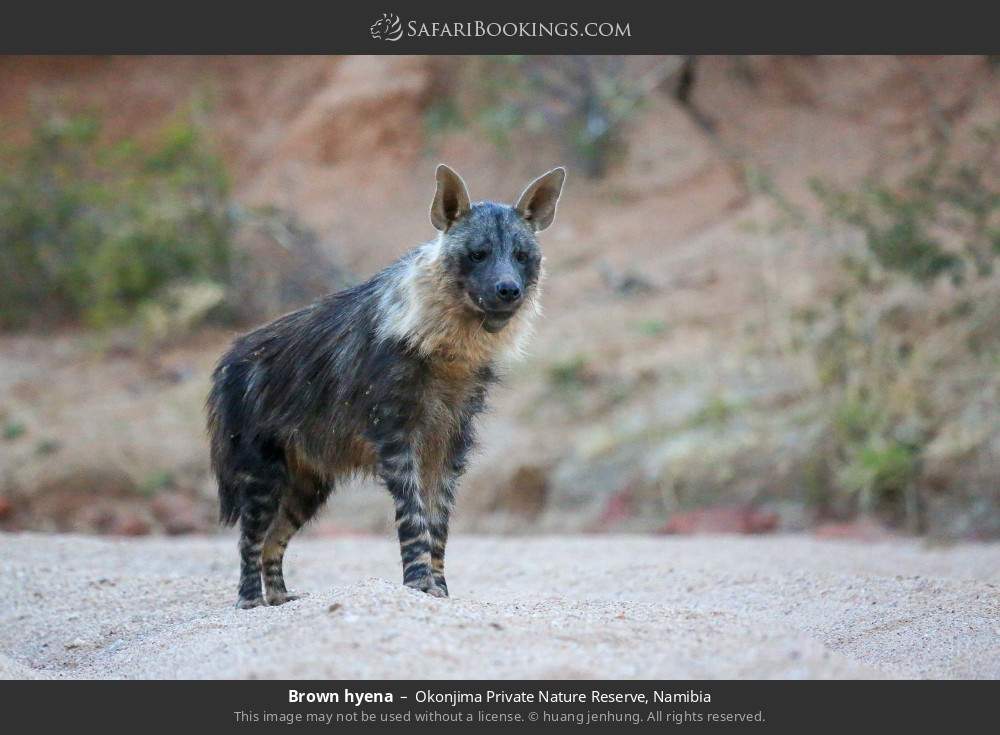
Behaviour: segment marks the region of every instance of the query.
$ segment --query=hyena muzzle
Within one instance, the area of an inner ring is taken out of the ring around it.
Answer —
[[[474,442],[474,423],[504,357],[518,352],[537,310],[543,258],[535,235],[552,223],[566,172],[558,167],[530,183],[513,206],[491,202],[471,203],[463,180],[443,164],[436,171],[437,187],[429,215],[439,237],[414,249],[363,284],[331,295],[236,339],[215,370],[207,404],[212,464],[218,479],[222,523],[240,523],[241,573],[238,606],[278,605],[295,598],[285,588],[282,564],[288,541],[320,508],[339,480],[360,473],[373,475],[384,483],[394,500],[404,584],[441,598],[449,593],[444,574],[444,553],[457,483]]]

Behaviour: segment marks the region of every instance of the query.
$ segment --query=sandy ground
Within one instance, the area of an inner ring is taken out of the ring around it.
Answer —
[[[907,541],[865,545],[792,536],[667,538],[643,537],[456,538],[449,548],[450,600],[435,599],[399,586],[396,544],[388,538],[303,539],[289,548],[289,586],[310,596],[280,607],[234,610],[235,542],[234,537],[122,540],[25,534],[0,536],[0,675],[10,678],[215,678],[244,677],[561,678],[565,677],[710,678],[1000,677],[1000,545],[965,545],[931,550]]]

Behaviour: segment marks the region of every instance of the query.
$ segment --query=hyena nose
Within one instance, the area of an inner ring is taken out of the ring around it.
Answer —
[[[517,284],[511,281],[501,281],[496,284],[496,294],[500,300],[509,303],[513,303],[520,299],[521,295],[521,289]]]

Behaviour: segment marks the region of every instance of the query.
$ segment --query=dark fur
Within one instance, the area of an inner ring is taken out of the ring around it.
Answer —
[[[431,220],[444,231],[437,241],[416,249],[362,285],[334,294],[237,339],[215,369],[208,405],[212,463],[218,478],[221,522],[241,525],[239,605],[279,604],[293,598],[285,589],[282,568],[284,550],[293,534],[316,513],[339,480],[356,473],[371,473],[385,484],[394,498],[405,584],[438,596],[447,595],[443,559],[455,487],[474,441],[473,419],[483,410],[488,386],[495,380],[496,361],[517,335],[534,303],[542,266],[530,209],[489,203],[470,205],[462,182],[451,170],[441,166]],[[502,283],[523,295],[512,303],[500,297]]]

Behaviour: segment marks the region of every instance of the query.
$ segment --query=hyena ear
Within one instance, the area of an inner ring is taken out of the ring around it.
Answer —
[[[461,177],[447,165],[439,164],[436,170],[436,176],[437,186],[435,196],[430,209],[430,219],[435,228],[443,232],[447,230],[453,222],[470,210],[470,201],[466,186]]]
[[[566,173],[564,168],[557,167],[533,181],[524,191],[519,198],[515,208],[520,215],[537,231],[545,230],[553,221]]]

